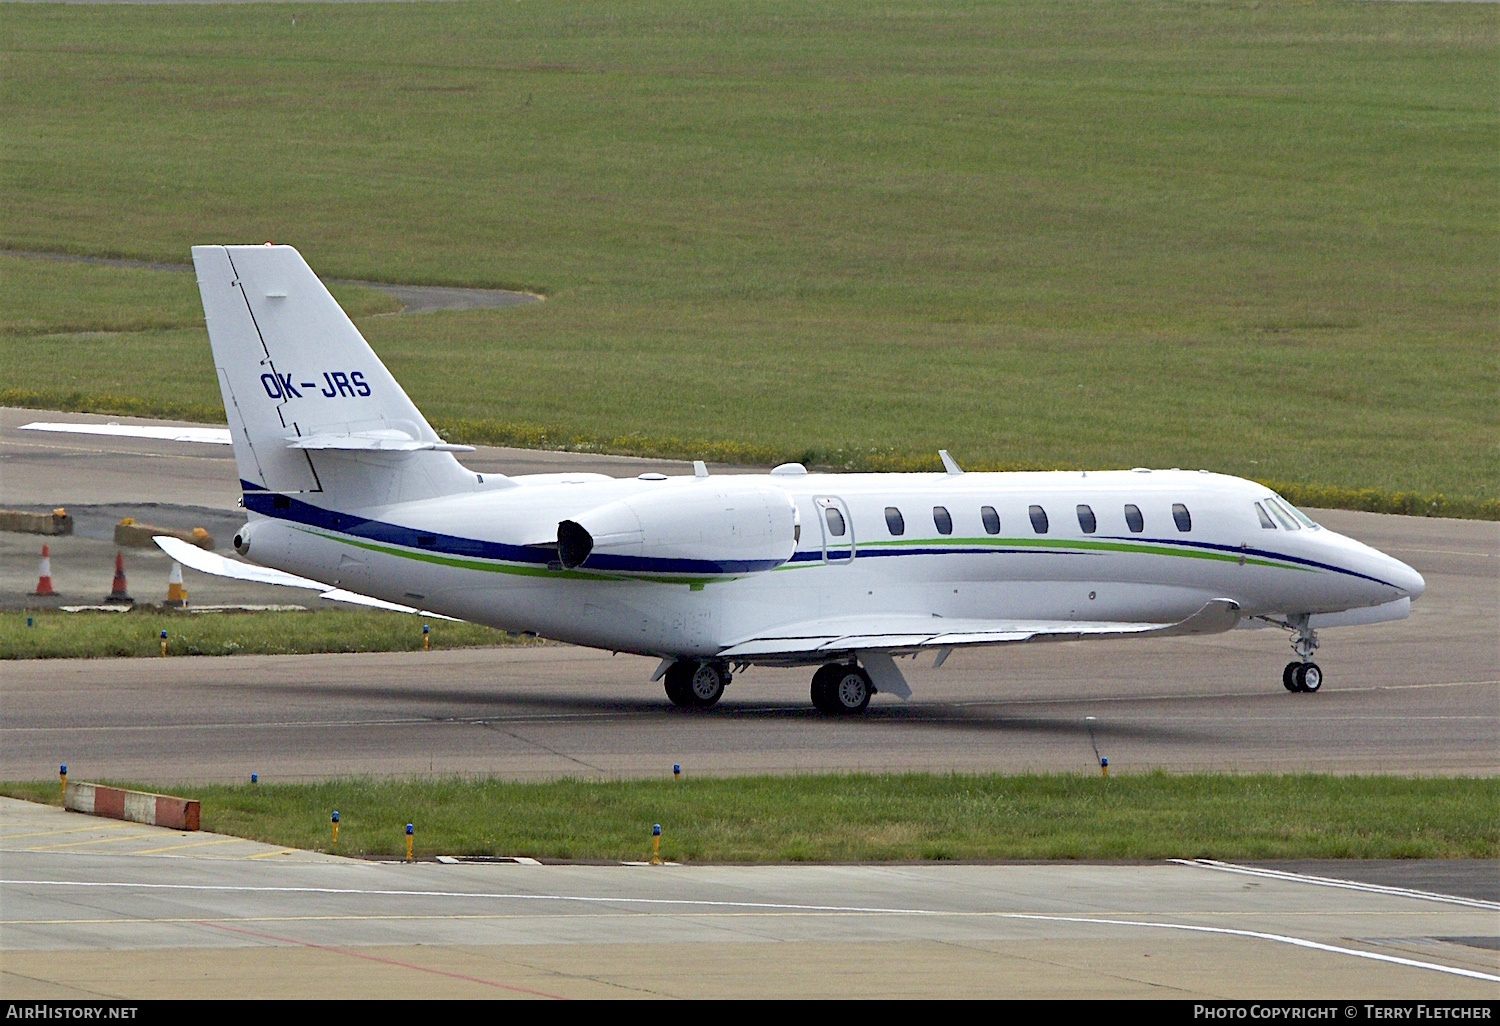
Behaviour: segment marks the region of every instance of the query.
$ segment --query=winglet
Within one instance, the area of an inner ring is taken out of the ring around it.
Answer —
[[[956,476],[964,473],[953,458],[952,458],[947,450],[939,450],[939,455],[947,474],[951,476]]]

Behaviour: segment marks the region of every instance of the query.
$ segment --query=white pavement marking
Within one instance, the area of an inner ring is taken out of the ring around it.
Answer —
[[[107,888],[252,893],[280,893],[392,897],[456,898],[466,900],[500,900],[718,908],[733,908],[842,914],[930,917],[982,917],[1014,920],[1153,929],[1243,937],[1491,982],[1500,983],[1500,976],[1456,967],[1338,946],[1287,935],[1229,928],[1188,924],[994,911],[961,911],[711,900],[625,897],[596,897],[573,895],[365,889],[318,887],[294,887],[0,879],[0,886]]]
[[[209,444],[233,445],[229,428],[174,427],[87,423],[33,422],[19,426],[16,430],[40,431],[128,437]]]
[[[1500,903],[1393,886],[1350,881],[1259,867],[1244,866],[1207,859],[1188,860],[1171,858],[1170,862],[1185,866],[1276,880],[1444,903],[1488,910],[1500,911]]]

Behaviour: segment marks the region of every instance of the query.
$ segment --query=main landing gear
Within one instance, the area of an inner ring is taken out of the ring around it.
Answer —
[[[715,661],[700,662],[692,659],[682,659],[673,664],[665,673],[665,688],[667,696],[674,705],[685,708],[709,708],[719,701],[731,679],[728,665]]]
[[[1299,660],[1288,663],[1283,672],[1283,686],[1290,692],[1314,693],[1321,689],[1323,679],[1320,667],[1310,659],[1319,646],[1316,632],[1307,626],[1307,617],[1304,613],[1300,618],[1291,620],[1289,625],[1293,632],[1291,645]]]
[[[834,663],[821,667],[813,677],[811,685],[811,699],[814,706],[821,712],[828,715],[848,715],[862,713],[867,707],[876,690],[868,673],[858,665]]]

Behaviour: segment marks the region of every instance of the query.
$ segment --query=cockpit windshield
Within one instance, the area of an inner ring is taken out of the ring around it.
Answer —
[[[1278,495],[1274,495],[1264,500],[1265,505],[1271,510],[1272,514],[1290,530],[1296,530],[1300,526],[1312,530],[1319,530],[1320,526]]]

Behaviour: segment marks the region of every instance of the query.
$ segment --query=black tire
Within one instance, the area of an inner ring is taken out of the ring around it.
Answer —
[[[813,678],[811,690],[813,704],[821,712],[827,715],[853,715],[864,711],[874,693],[874,687],[868,674],[857,665],[845,664],[828,664],[821,668]]]
[[[689,678],[688,693],[691,704],[697,708],[709,708],[719,701],[729,680],[727,669],[723,664],[715,662],[703,662],[695,665]]]
[[[811,683],[811,702],[819,712],[830,715],[837,711],[833,708],[832,687],[832,678],[844,669],[841,664],[829,664],[820,668],[815,674]]]
[[[1320,690],[1323,680],[1320,667],[1314,663],[1310,662],[1302,665],[1299,669],[1297,679],[1301,691],[1308,693],[1315,693]]]
[[[697,670],[696,660],[679,660],[670,667],[665,675],[664,684],[667,696],[674,706],[686,708],[693,706],[691,685],[693,673]]]
[[[1300,690],[1295,681],[1295,674],[1300,664],[1296,662],[1289,662],[1284,669],[1283,674],[1283,683],[1286,690],[1294,693]]]
[[[840,668],[840,672],[832,678],[832,685],[828,687],[829,705],[833,712],[840,715],[854,715],[863,713],[868,706],[874,691],[873,683],[868,673],[862,667],[851,665]]]

